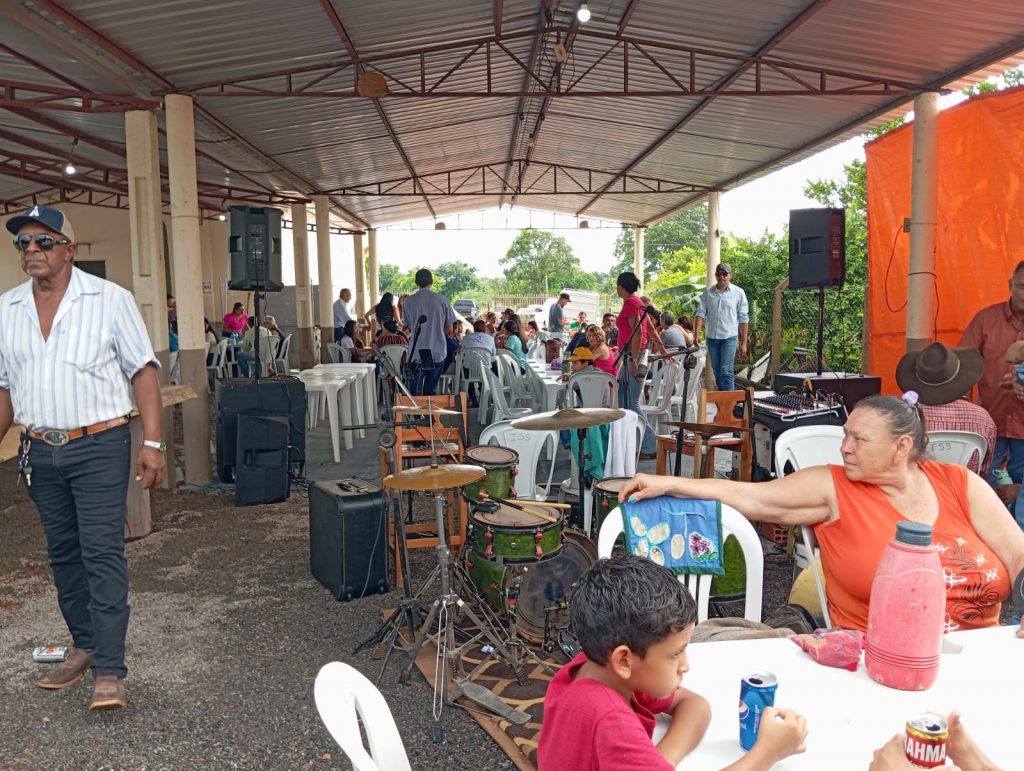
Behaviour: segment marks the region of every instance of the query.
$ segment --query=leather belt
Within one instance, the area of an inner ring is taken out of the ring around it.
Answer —
[[[48,429],[38,432],[30,430],[26,432],[30,438],[40,440],[51,446],[58,447],[85,436],[98,434],[110,429],[125,425],[130,421],[127,415],[87,426],[68,430]]]

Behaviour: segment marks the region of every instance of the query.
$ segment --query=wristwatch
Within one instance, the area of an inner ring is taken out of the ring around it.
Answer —
[[[143,445],[157,450],[165,454],[167,448],[166,443],[162,442],[163,441],[144,440]]]

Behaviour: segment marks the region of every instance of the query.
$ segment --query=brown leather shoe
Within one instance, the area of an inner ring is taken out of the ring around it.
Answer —
[[[127,707],[127,703],[123,679],[119,678],[115,675],[100,675],[95,678],[94,690],[89,709],[95,711]]]
[[[93,657],[93,652],[80,649],[73,648],[65,661],[59,664],[46,676],[35,683],[38,687],[46,689],[61,689],[76,683],[90,667]]]

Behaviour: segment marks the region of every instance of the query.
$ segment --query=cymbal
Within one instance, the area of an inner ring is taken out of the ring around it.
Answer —
[[[400,490],[439,490],[459,487],[483,479],[487,471],[482,467],[472,465],[448,464],[449,465],[415,467],[388,476],[383,479],[384,486]]]
[[[511,427],[527,430],[555,430],[585,428],[612,423],[624,416],[625,411],[621,409],[591,408],[570,408],[540,414],[516,420],[511,423]]]
[[[444,415],[460,415],[460,412],[446,409],[430,405],[408,405],[404,406],[395,406],[393,411],[408,415],[421,416]]]

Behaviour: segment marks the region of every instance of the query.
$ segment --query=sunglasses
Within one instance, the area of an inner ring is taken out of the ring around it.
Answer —
[[[716,272],[715,275],[718,276],[726,276],[731,275],[727,272]]]
[[[16,236],[13,240],[13,244],[18,251],[26,251],[31,243],[35,243],[42,251],[47,252],[51,251],[56,245],[66,245],[72,242],[67,239],[57,239],[53,236],[48,234],[23,234]]]

